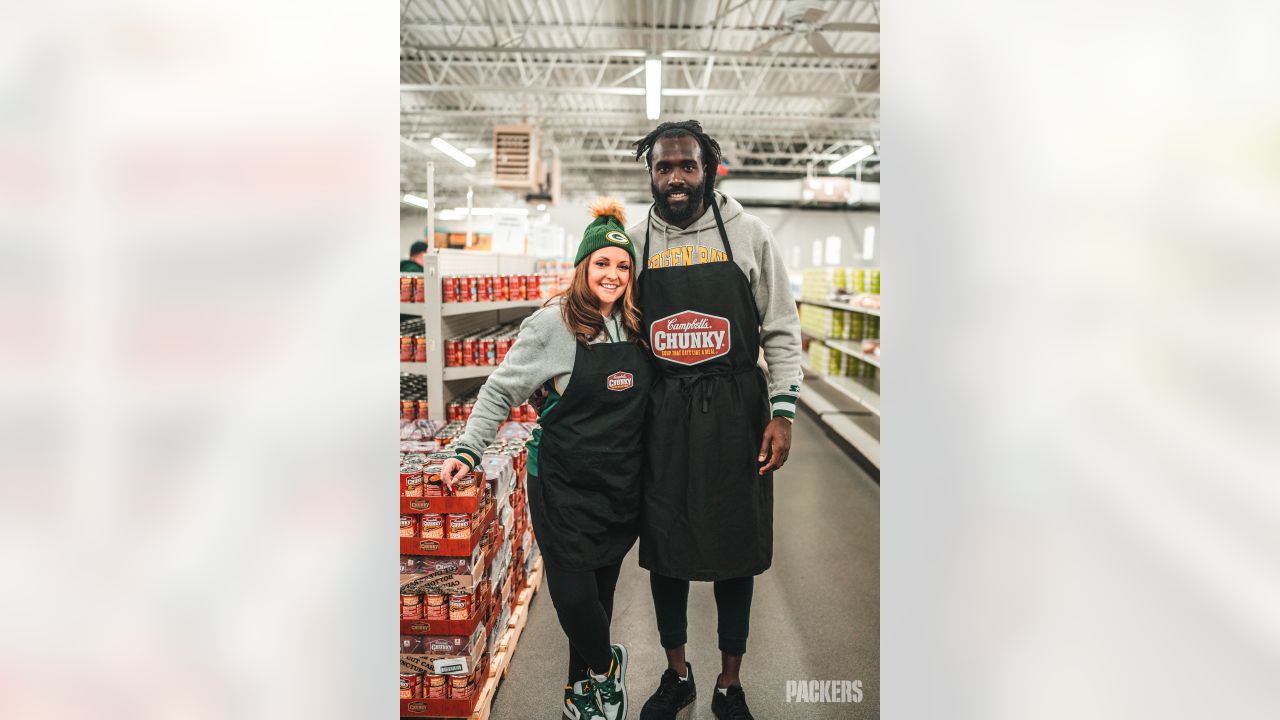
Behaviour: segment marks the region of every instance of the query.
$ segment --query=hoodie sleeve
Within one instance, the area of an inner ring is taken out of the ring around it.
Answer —
[[[547,352],[548,338],[562,324],[556,308],[542,308],[524,321],[515,342],[502,362],[489,377],[481,388],[463,434],[453,448],[456,457],[472,468],[479,463],[484,451],[493,440],[501,423],[507,419],[511,408],[522,404],[536,388],[565,369],[554,364],[559,359],[556,354]]]
[[[767,225],[757,220],[757,232],[763,239],[756,247],[759,275],[752,289],[761,322],[761,343],[770,378],[769,385],[771,416],[794,418],[802,380],[800,323],[797,308],[781,253]]]

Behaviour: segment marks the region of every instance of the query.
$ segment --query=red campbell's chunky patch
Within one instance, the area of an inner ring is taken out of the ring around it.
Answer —
[[[652,323],[650,329],[650,344],[655,356],[664,360],[685,365],[694,365],[728,354],[730,347],[730,322],[724,318],[694,311],[685,311],[659,319]]]
[[[615,391],[623,391],[631,388],[634,384],[634,377],[631,373],[619,371],[607,377],[607,389]]]

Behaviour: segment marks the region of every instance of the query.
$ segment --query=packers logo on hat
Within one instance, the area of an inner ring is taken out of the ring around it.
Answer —
[[[625,231],[625,217],[622,202],[616,198],[602,197],[591,203],[591,212],[593,219],[584,231],[583,236],[574,260],[575,265],[580,263],[594,252],[602,248],[613,246],[626,250],[634,260],[638,250]]]

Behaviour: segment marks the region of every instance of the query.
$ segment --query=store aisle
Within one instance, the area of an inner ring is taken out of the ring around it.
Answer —
[[[773,567],[756,581],[750,642],[742,673],[749,704],[757,718],[879,718],[879,487],[825,437],[814,419],[797,417],[789,463],[775,478],[775,551]],[[544,583],[532,604],[530,619],[493,707],[493,720],[550,720],[558,718],[568,651]],[[627,645],[631,656],[627,680],[634,703],[631,720],[639,718],[639,707],[655,687],[666,661],[658,642],[647,575],[638,565],[634,547],[624,564],[617,591],[613,629],[615,639]],[[709,583],[694,583],[690,593],[688,654],[699,688],[699,698],[681,717],[711,719],[710,695],[719,667],[712,588]],[[863,702],[814,704],[786,703],[787,680],[861,680]]]

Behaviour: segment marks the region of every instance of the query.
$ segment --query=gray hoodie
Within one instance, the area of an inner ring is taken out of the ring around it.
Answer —
[[[772,415],[793,418],[802,380],[800,324],[797,309],[781,254],[767,225],[758,218],[745,212],[737,200],[715,191],[726,231],[733,251],[734,261],[747,277],[761,320],[761,344],[769,375],[769,390]],[[639,270],[726,260],[714,213],[708,209],[699,219],[683,230],[664,221],[650,209],[649,257],[638,264]],[[643,220],[626,230],[643,253],[647,221]]]

